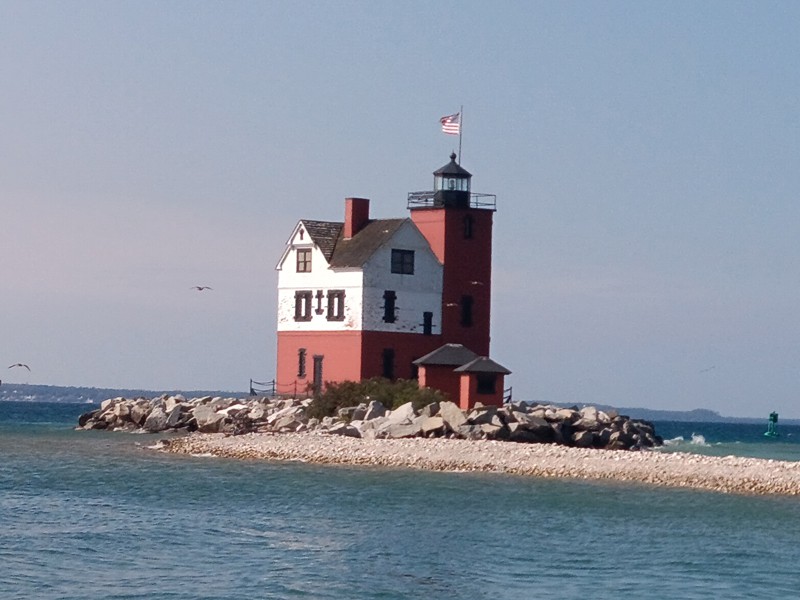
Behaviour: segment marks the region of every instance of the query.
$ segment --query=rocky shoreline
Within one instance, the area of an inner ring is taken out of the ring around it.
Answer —
[[[205,397],[188,400],[182,396],[165,395],[154,399],[138,398],[134,399],[116,398],[104,401],[100,408],[80,416],[78,428],[88,430],[100,429],[118,431],[222,433],[232,435],[251,433],[295,433],[313,431],[339,436],[369,439],[436,438],[476,440],[500,440],[513,442],[622,450],[647,448],[663,444],[651,423],[600,410],[590,406],[583,408],[521,403],[499,407],[479,405],[466,413],[452,402],[434,402],[418,409],[409,401],[391,411],[375,399],[340,409],[334,417],[314,418],[312,400],[256,398],[247,400]]]
[[[337,417],[308,418],[310,400],[255,398],[248,400],[205,397],[188,400],[180,396],[164,396],[153,399],[108,399],[100,408],[80,416],[78,429],[186,433],[159,441],[157,447],[166,452],[250,460],[288,460],[321,464],[496,473],[535,477],[617,481],[755,495],[800,495],[800,463],[737,457],[712,457],[683,453],[664,453],[651,449],[661,443],[651,424],[587,407],[582,409],[520,403],[501,407],[480,407],[465,413],[449,401],[416,409],[409,403],[391,411],[374,401],[339,410]]]

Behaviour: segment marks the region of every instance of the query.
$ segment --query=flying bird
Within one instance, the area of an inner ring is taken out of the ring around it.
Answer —
[[[700,369],[699,373],[705,373],[710,371],[716,368],[715,365],[701,370]]]
[[[209,290],[213,290],[214,289],[208,286],[202,286],[196,285],[198,286],[192,286],[191,290],[192,289],[199,291]]]
[[[469,283],[472,285],[484,285],[484,283],[480,281],[470,281]]]
[[[29,371],[31,371],[30,367],[26,364],[22,363],[17,363],[13,364],[8,367],[9,369],[17,367],[22,367],[28,370]]]

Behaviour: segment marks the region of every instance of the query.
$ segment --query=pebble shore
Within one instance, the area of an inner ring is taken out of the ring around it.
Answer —
[[[475,441],[455,439],[357,439],[309,432],[296,434],[249,434],[237,436],[218,434],[194,434],[169,440],[162,447],[167,452],[251,460],[287,460],[323,464],[369,466],[447,471],[487,472],[549,478],[565,478],[589,480],[611,480],[751,495],[800,495],[800,463],[783,461],[736,457],[711,457],[685,453],[668,453],[646,450],[633,452],[575,448],[548,444],[521,444],[484,440]]]

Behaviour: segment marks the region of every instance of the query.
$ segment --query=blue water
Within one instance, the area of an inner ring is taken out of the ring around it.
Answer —
[[[800,585],[800,499],[741,496],[613,483],[600,484],[491,475],[457,474],[242,461],[167,455],[148,450],[155,436],[71,430],[84,406],[0,402],[0,599],[175,599],[331,598],[435,598],[476,599],[649,597],[654,598],[797,598]],[[736,425],[655,424],[663,437],[684,437],[679,449],[732,454],[733,450],[800,455],[794,435],[772,445]]]

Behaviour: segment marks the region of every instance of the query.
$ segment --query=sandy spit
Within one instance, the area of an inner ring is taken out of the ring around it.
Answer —
[[[369,440],[314,433],[294,434],[250,434],[238,436],[225,436],[221,434],[195,434],[171,440],[164,450],[173,453],[214,456],[239,459],[291,460],[322,464],[355,465],[449,471],[490,472],[539,477],[636,482],[654,485],[700,489],[726,493],[765,495],[800,495],[800,463],[729,456],[711,457],[685,453],[664,453],[657,451],[618,451],[571,448],[553,445],[434,438],[388,439]]]

